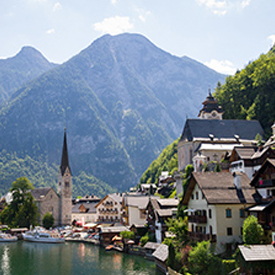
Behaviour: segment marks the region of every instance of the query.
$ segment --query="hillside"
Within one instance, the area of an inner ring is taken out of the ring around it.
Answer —
[[[274,122],[275,118],[275,100],[274,96],[275,86],[275,46],[267,54],[263,54],[256,60],[250,63],[242,70],[238,72],[233,76],[227,77],[224,85],[217,85],[215,96],[225,111],[224,118],[229,119],[258,119],[267,135],[266,138],[271,134],[271,126]]]
[[[71,167],[74,176],[80,175],[82,171],[119,190],[124,190],[135,184],[142,173],[163,149],[180,135],[186,115],[195,116],[205,96],[209,85],[216,85],[217,81],[223,81],[225,77],[199,63],[187,58],[180,58],[172,55],[158,48],[143,36],[132,34],[124,34],[116,36],[106,35],[93,42],[90,46],[65,63],[46,72],[23,86],[13,94],[7,103],[0,109],[0,133],[1,139],[0,150],[4,149],[9,153],[16,153],[20,159],[27,155],[36,160],[40,158],[49,166],[59,164],[61,154],[63,130],[65,125],[68,130],[68,144]],[[81,183],[76,188],[85,194],[89,190],[82,190]]]
[[[56,66],[55,64],[49,62],[40,52],[33,48],[28,46],[29,47],[23,47],[19,53],[15,56],[10,58],[4,59],[0,59],[0,105],[8,99],[10,95],[27,82],[35,78],[45,72]]]

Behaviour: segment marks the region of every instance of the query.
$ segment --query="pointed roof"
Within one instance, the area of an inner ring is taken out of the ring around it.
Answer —
[[[203,103],[204,106],[203,107],[200,111],[198,116],[200,116],[202,112],[210,113],[214,110],[215,110],[219,113],[223,113],[223,111],[222,107],[218,105],[218,102],[213,96],[210,89],[209,88],[209,93],[206,99]]]
[[[62,176],[64,175],[66,168],[68,168],[71,174],[71,170],[69,165],[69,161],[67,145],[66,130],[66,128],[64,128],[64,135],[63,148],[61,162],[60,168]]]

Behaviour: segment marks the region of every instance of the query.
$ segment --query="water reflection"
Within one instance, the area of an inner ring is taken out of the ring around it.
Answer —
[[[10,269],[9,256],[8,252],[9,254],[9,247],[5,245],[4,248],[3,255],[2,253],[1,266],[1,272],[2,270],[1,274],[6,275],[10,275]]]
[[[31,243],[21,241],[3,245],[0,245],[0,274],[7,275],[45,275],[52,274],[85,275],[87,274],[102,275],[110,274],[115,275],[154,275],[161,274],[156,271],[154,263],[147,261],[140,257],[112,251],[107,252],[103,249],[99,247],[87,244],[77,243],[52,244]]]

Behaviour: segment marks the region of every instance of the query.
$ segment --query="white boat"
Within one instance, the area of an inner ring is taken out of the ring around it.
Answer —
[[[40,229],[35,228],[37,229],[23,233],[22,232],[23,240],[32,242],[51,243],[64,243],[65,241],[65,239],[61,237],[61,235],[56,231],[49,231],[44,229],[38,228]]]
[[[0,242],[13,242],[18,240],[19,239],[15,236],[13,236],[9,234],[4,233],[0,233]]]

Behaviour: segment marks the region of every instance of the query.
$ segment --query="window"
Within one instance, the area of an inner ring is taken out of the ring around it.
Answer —
[[[199,199],[199,195],[197,191],[196,193],[196,199],[198,200]]]
[[[231,218],[232,216],[232,214],[231,209],[226,209],[226,218]]]
[[[194,194],[192,194],[191,197],[192,201],[194,198]]]
[[[240,209],[240,218],[244,218],[244,209]]]
[[[212,217],[212,210],[210,208],[208,211],[208,215],[211,220]]]
[[[240,230],[240,234],[242,237],[243,233],[243,227],[241,227]]]
[[[233,228],[229,227],[227,229],[227,234],[228,236],[232,236],[232,229]]]
[[[65,187],[68,188],[69,186],[69,182],[65,182]]]

